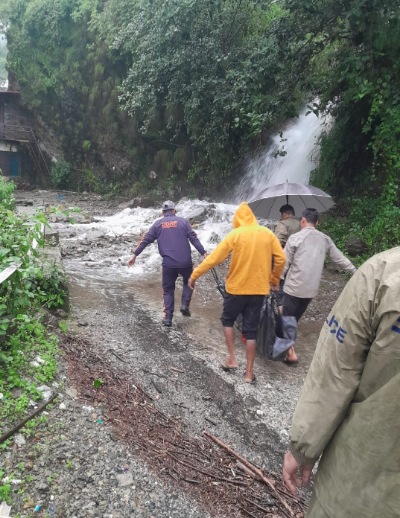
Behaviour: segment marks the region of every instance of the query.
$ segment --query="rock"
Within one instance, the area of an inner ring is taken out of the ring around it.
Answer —
[[[54,315],[58,317],[59,318],[63,319],[67,319],[68,317],[68,313],[62,309],[59,308],[53,311]]]
[[[10,509],[11,511],[11,506],[9,506],[3,501],[0,505],[0,517],[3,518],[9,517]]]
[[[105,232],[103,230],[93,229],[92,229],[87,232],[86,239],[86,240],[90,242],[88,243],[89,245],[91,240],[92,241],[106,237],[105,236]]]
[[[198,225],[206,220],[208,216],[208,212],[206,207],[195,207],[187,216],[187,218],[192,226],[194,226]]]
[[[65,393],[73,399],[76,399],[78,395],[78,393],[76,389],[72,388],[67,388],[65,391]]]
[[[55,230],[51,229],[45,229],[45,239],[46,243],[52,246],[58,246],[59,244],[59,232]]]
[[[131,203],[132,205],[132,201],[128,201],[130,202],[124,202],[118,205],[118,209],[123,210],[129,209],[132,208]]]
[[[138,197],[130,201],[128,207],[131,208],[141,207],[142,208],[149,208],[154,207],[155,203],[156,203],[154,199],[147,197]]]
[[[368,248],[366,243],[364,241],[357,237],[353,236],[351,236],[348,240],[345,246],[345,249],[348,254],[353,257],[367,252]]]
[[[133,484],[133,478],[131,473],[121,473],[123,474],[118,474],[116,477],[118,481],[120,487],[125,487]]]
[[[221,240],[220,236],[214,232],[212,232],[212,233],[209,240],[210,243],[218,244]]]
[[[47,386],[45,385],[44,385],[37,387],[37,389],[38,391],[42,392],[43,396],[43,399],[46,401],[51,397],[52,393],[51,389]]]
[[[45,492],[49,491],[50,488],[49,487],[45,482],[42,482],[38,484],[37,483],[36,487],[39,492]]]
[[[14,443],[19,447],[21,447],[25,445],[26,443],[26,441],[23,435],[21,434],[16,434],[14,438]],[[1,514],[0,517],[1,518]]]
[[[18,200],[17,202],[16,200],[16,205],[19,206],[33,206],[34,204],[35,203],[31,200]]]
[[[66,403],[61,402],[63,403],[60,403],[59,408],[61,410],[66,410],[67,408],[65,404]]]

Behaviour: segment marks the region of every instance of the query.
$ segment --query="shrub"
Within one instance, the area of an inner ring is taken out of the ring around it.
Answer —
[[[65,161],[61,160],[51,165],[51,177],[52,183],[55,188],[61,189],[65,189],[70,186],[71,176],[71,165]]]

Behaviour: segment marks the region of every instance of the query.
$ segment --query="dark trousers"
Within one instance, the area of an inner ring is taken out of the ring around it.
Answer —
[[[221,320],[223,327],[232,327],[240,313],[242,316],[242,335],[248,340],[256,339],[258,325],[259,325],[261,309],[263,304],[264,295],[233,295],[225,292],[224,298],[223,313],[221,317]]]
[[[283,299],[283,316],[294,316],[298,322],[303,315],[312,299],[313,298],[301,298],[290,295],[284,292]]]
[[[162,284],[163,290],[164,312],[164,317],[167,319],[172,319],[174,311],[174,300],[175,284],[179,275],[181,275],[183,279],[183,287],[181,303],[182,306],[187,308],[189,307],[193,291],[188,287],[188,280],[193,270],[192,266],[181,268],[170,268],[163,266],[162,271]]]

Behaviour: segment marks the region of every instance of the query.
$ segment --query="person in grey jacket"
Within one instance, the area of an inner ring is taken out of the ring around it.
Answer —
[[[330,237],[316,229],[319,215],[317,209],[309,208],[303,211],[300,223],[301,230],[289,237],[284,249],[287,261],[284,272],[285,277],[283,303],[283,314],[287,316],[294,316],[298,322],[313,298],[317,295],[323,270],[326,254],[340,268],[352,274],[356,271],[355,266],[342,253],[335,245]],[[299,361],[293,346],[288,352],[285,363],[293,365]]]
[[[400,518],[400,397],[400,246],[376,255],[364,263],[346,286],[326,319],[320,334],[316,350],[293,417],[289,450],[284,458],[283,477],[290,491],[295,495],[298,486],[308,484],[313,466],[320,457],[313,493],[306,518]]]

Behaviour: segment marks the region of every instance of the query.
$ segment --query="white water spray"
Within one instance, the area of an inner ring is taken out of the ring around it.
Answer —
[[[309,109],[305,109],[296,120],[292,121],[282,133],[273,136],[271,146],[254,157],[247,162],[244,175],[238,186],[235,190],[233,198],[234,202],[249,201],[257,199],[259,194],[268,187],[288,181],[290,182],[308,184],[311,171],[316,167],[319,155],[318,151],[317,140],[321,133],[329,123],[325,118],[319,118],[312,112],[307,115]]]
[[[286,182],[308,183],[310,172],[315,168],[318,156],[316,142],[318,137],[327,124],[326,120],[317,118],[313,113],[307,115],[305,110],[297,120],[288,125],[283,134],[283,139],[278,135],[272,137],[273,144],[265,151],[248,161],[245,173],[234,194],[232,204],[218,203],[211,203],[201,200],[182,199],[177,205],[178,215],[195,222],[194,227],[203,246],[210,252],[232,229],[233,215],[239,202],[255,200],[266,187]],[[97,218],[97,222],[87,225],[73,225],[77,235],[69,241],[89,241],[99,232],[112,241],[125,236],[132,246],[112,244],[111,249],[101,247],[91,250],[88,254],[71,261],[69,268],[90,267],[95,275],[100,269],[103,276],[105,267],[116,275],[133,277],[153,274],[159,270],[161,263],[156,244],[152,244],[143,251],[134,268],[128,269],[126,265],[132,249],[138,244],[141,234],[147,231],[155,220],[161,216],[161,208],[146,209],[138,207],[134,209],[126,209],[110,217]],[[197,264],[200,258],[193,248],[193,257]],[[284,151],[284,156],[278,153]]]

